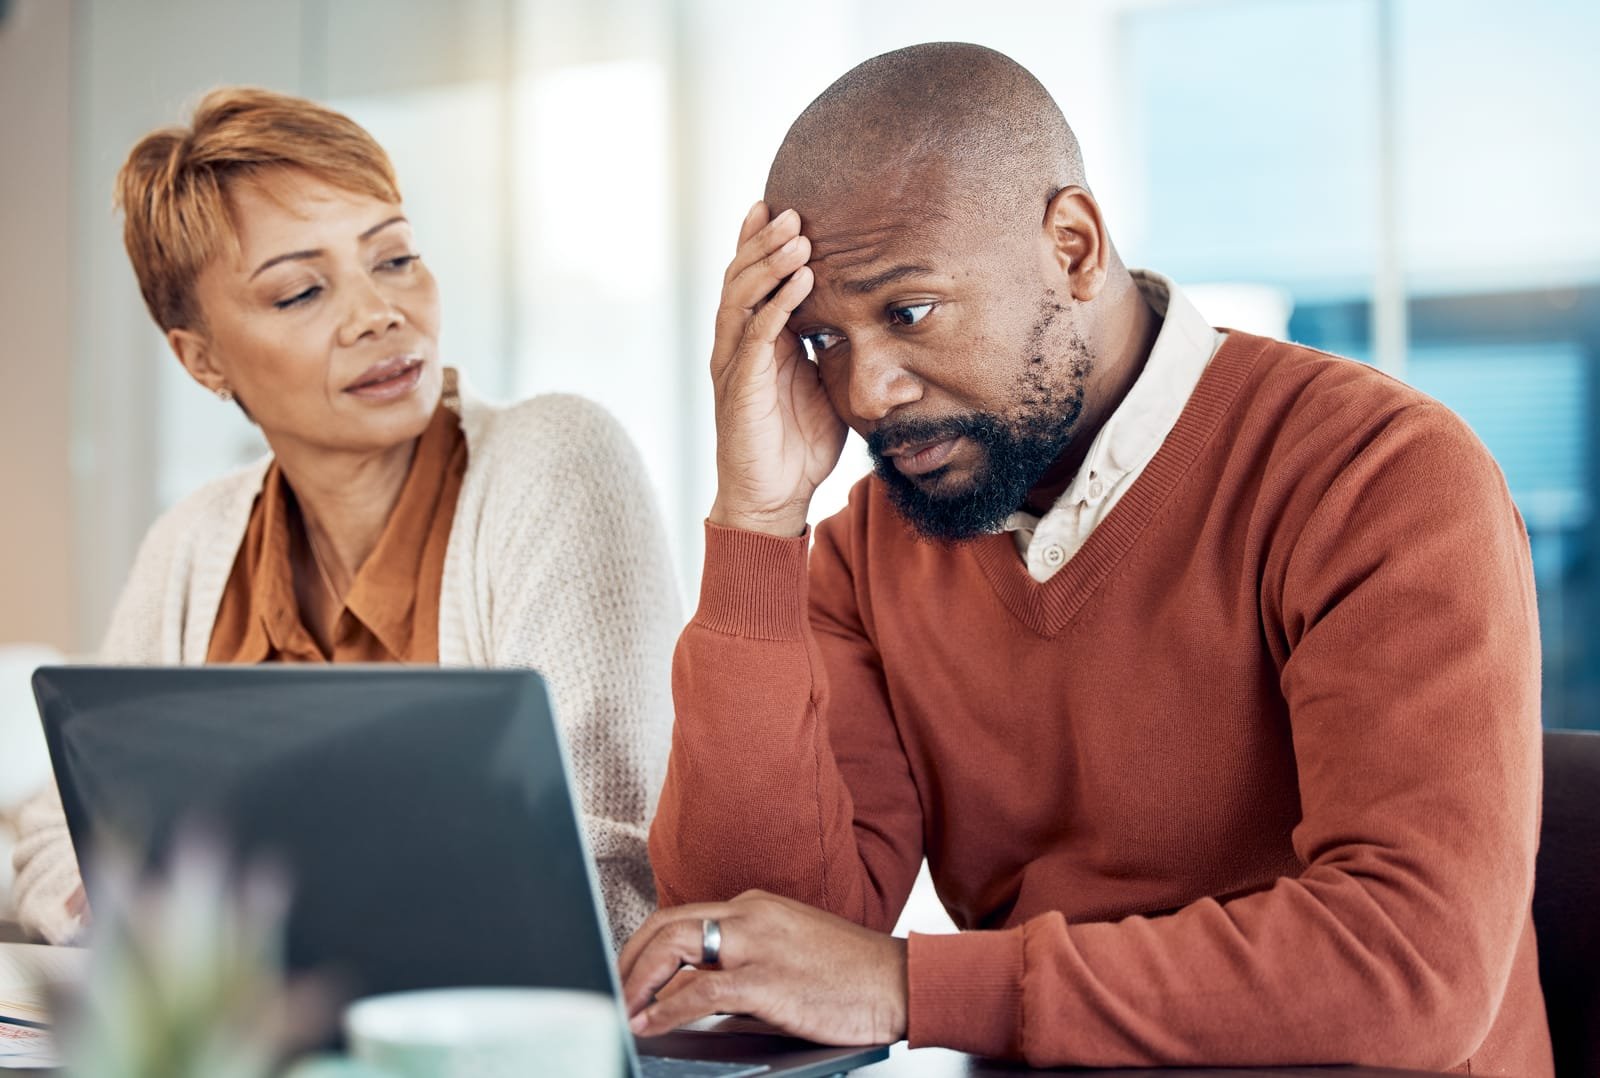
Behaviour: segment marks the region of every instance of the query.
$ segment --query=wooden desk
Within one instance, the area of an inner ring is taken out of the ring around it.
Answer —
[[[1050,1074],[1070,1074],[1078,1078],[1422,1078],[1437,1073],[1361,1067],[1208,1068],[1088,1070],[1034,1070],[1018,1065],[978,1059],[948,1050],[927,1048],[911,1050],[901,1043],[893,1049],[889,1060],[851,1072],[852,1078],[1016,1078],[1025,1075]]]

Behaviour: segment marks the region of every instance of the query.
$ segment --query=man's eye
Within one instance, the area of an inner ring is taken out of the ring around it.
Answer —
[[[810,359],[815,361],[819,355],[838,344],[844,338],[839,334],[825,331],[800,335],[800,340]]]
[[[935,303],[922,303],[893,307],[888,311],[891,322],[903,326],[910,326],[918,324],[934,309]]]
[[[321,292],[321,286],[314,285],[292,296],[274,302],[274,306],[279,310],[288,309],[300,305],[309,301]]]

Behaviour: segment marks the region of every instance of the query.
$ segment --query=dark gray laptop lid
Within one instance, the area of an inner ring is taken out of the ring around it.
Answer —
[[[94,850],[104,842],[121,842],[149,863],[163,858],[179,822],[196,817],[244,856],[269,854],[288,868],[294,885],[286,943],[290,968],[335,969],[355,995],[447,985],[535,985],[615,992],[611,951],[544,684],[531,672],[265,666],[185,668],[41,667],[33,681],[66,814],[80,859],[92,875]]]

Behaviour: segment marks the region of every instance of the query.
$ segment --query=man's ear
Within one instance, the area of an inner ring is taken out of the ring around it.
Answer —
[[[169,347],[191,377],[211,393],[217,394],[225,389],[232,391],[223,373],[216,367],[209,343],[203,334],[188,328],[174,328],[167,331],[166,338]]]
[[[1073,299],[1082,302],[1095,299],[1107,279],[1110,248],[1099,207],[1088,190],[1079,186],[1067,186],[1055,194],[1047,205],[1044,222],[1044,238],[1049,258],[1067,283],[1068,290]]]

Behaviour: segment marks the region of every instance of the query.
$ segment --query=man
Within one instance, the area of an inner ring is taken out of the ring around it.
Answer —
[[[664,904],[619,956],[635,1030],[652,1033],[712,1012],[749,1012],[816,1040],[926,1043],[1045,1065],[1365,1063],[1543,1076],[1551,1071],[1530,914],[1540,769],[1537,616],[1525,533],[1494,462],[1448,410],[1365,365],[1206,324],[1167,279],[1123,267],[1085,180],[1074,137],[1044,88],[1008,58],[970,45],[926,45],[868,60],[827,89],[790,129],[726,276],[713,357],[720,487],[709,518],[702,599],[675,655],[677,730],[650,850]],[[878,466],[806,548],[808,499],[837,461],[847,424],[865,437]],[[924,855],[959,935],[888,938]]]

